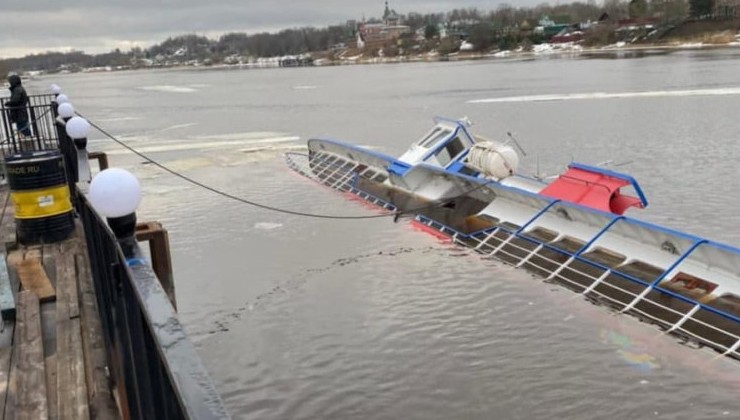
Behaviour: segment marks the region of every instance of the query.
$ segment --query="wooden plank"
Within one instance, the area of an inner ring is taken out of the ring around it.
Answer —
[[[45,366],[47,393],[48,415],[49,420],[54,420],[58,419],[57,394],[57,369],[56,354],[45,357]]]
[[[24,250],[20,248],[15,249],[11,250],[7,253],[6,261],[9,269],[15,269],[19,263],[23,261]]]
[[[4,415],[10,379],[10,368],[13,348],[9,346],[0,349],[0,419],[4,419]]]
[[[112,420],[121,418],[109,384],[108,374],[106,373],[107,363],[102,327],[91,277],[85,246],[83,245],[80,253],[76,255],[76,265],[78,276],[77,282],[80,307],[80,317],[82,332],[83,349],[89,406],[92,417],[97,420]]]
[[[32,253],[30,258],[25,259],[17,264],[18,275],[23,289],[30,291],[36,294],[40,301],[47,301],[55,299],[56,295],[55,291],[41,264],[40,252],[38,257]]]
[[[29,246],[24,246],[20,248],[24,250],[24,260],[36,260],[40,261],[42,257],[42,245],[31,245]]]
[[[86,382],[78,299],[76,268],[75,269],[76,251],[79,249],[76,238],[62,243],[56,255],[57,303],[57,390],[58,416],[59,420],[68,419],[89,419],[88,396]]]
[[[17,323],[18,341],[14,344],[17,355],[14,359],[16,374],[15,383],[10,385],[15,385],[15,420],[39,420],[48,418],[46,379],[44,369],[44,360],[40,320],[40,310],[38,297],[32,291],[24,291],[19,294]]]
[[[12,288],[10,277],[6,261],[5,253],[0,253],[0,315],[3,320],[14,320],[15,318],[16,307],[14,294]]]
[[[60,246],[57,242],[53,244],[44,244],[42,247],[42,254],[41,261],[45,271],[53,287],[56,289],[56,277],[57,273],[56,264],[56,260],[59,254],[60,250]]]
[[[60,321],[79,317],[79,307],[77,291],[77,279],[75,265],[75,250],[78,248],[73,240],[63,243],[61,248],[57,251],[55,256],[56,264],[57,294],[57,320]]]
[[[80,319],[60,319],[57,324],[57,337],[58,341],[57,354],[57,392],[58,420],[85,420],[90,418],[87,389],[86,385],[81,336]]]
[[[11,249],[15,247],[16,243],[16,234],[14,216],[14,208],[8,197],[9,191],[6,187],[5,188],[0,189],[0,206],[4,206],[0,211],[2,222],[0,225],[0,236],[5,243],[7,249]]]
[[[12,341],[14,344],[11,357],[10,366],[10,374],[7,393],[5,402],[4,420],[15,420],[15,410],[17,390],[17,383],[18,369],[16,368],[18,356],[17,345],[20,342],[19,335],[20,337],[18,325],[16,324],[13,330],[13,339]]]
[[[57,419],[57,397],[56,393],[57,385],[57,376],[56,355],[57,351],[56,310],[56,302],[45,302],[40,305],[41,318],[42,336],[45,359],[45,367],[47,391],[47,400],[49,419],[53,420]]]

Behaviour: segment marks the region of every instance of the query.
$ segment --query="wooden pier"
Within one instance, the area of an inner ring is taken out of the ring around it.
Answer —
[[[0,263],[0,307],[2,311],[2,325],[0,333],[0,420],[83,419],[121,419],[111,386],[108,371],[100,318],[95,297],[84,236],[79,222],[73,237],[62,242],[26,247],[16,243],[13,209],[7,199],[7,186],[0,189],[0,204],[5,203],[0,230],[0,249],[3,253]]]
[[[99,213],[89,199],[91,173],[89,163],[91,156],[100,162],[98,176],[107,168],[107,157],[102,153],[87,153],[85,137],[70,138],[66,124],[78,117],[63,118],[59,113],[55,94],[30,95],[27,107],[33,135],[30,141],[19,137],[7,117],[9,110],[0,98],[0,164],[28,160],[30,156],[61,156],[74,217],[74,227],[67,223],[61,235],[52,214],[39,210],[50,203],[46,195],[36,195],[36,202],[19,204],[24,238],[30,229],[50,228],[46,238],[64,237],[71,229],[74,233],[65,240],[51,244],[21,246],[16,239],[16,221],[7,186],[0,186],[0,310],[3,319],[0,328],[0,419],[103,419],[210,420],[230,418],[216,389],[177,315],[173,275],[166,229],[156,222],[136,223],[135,211],[116,222],[117,230],[112,229],[111,220]],[[14,177],[14,195],[20,190],[41,194],[35,186],[22,190]],[[149,243],[149,253],[145,256],[136,241]],[[28,208],[41,213],[41,218],[21,214]],[[56,184],[49,190],[61,197]]]

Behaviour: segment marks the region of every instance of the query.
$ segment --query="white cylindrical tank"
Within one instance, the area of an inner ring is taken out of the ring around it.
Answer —
[[[467,165],[476,169],[487,177],[492,177],[500,180],[514,174],[518,170],[519,158],[517,153],[512,147],[489,141],[476,143],[472,148],[467,156]]]

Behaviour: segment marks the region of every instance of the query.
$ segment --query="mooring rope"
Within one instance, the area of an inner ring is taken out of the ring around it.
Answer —
[[[397,218],[404,215],[441,207],[459,198],[463,197],[480,189],[496,181],[490,180],[458,195],[433,204],[411,209],[389,212],[381,214],[361,216],[331,215],[305,212],[281,208],[261,203],[241,197],[236,196],[230,193],[203,183],[170,168],[121,141],[101,127],[88,119],[77,111],[77,115],[87,119],[91,126],[113,141],[150,163],[164,171],[191,184],[226,198],[237,202],[271,211],[286,214],[304,217],[327,219],[347,220],[370,219],[389,217]]]

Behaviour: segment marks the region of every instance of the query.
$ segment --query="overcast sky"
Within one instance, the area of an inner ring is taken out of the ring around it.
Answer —
[[[106,52],[116,48],[127,50],[133,46],[146,47],[172,36],[187,33],[195,33],[213,37],[225,32],[240,31],[251,33],[303,26],[323,26],[345,22],[350,19],[381,17],[384,7],[384,0],[324,0],[318,1],[296,0],[56,0],[0,0],[0,57],[15,57],[44,51],[78,49],[90,53]],[[444,12],[457,8],[477,7],[482,10],[496,9],[505,0],[391,0],[389,6],[401,14],[412,12]],[[507,3],[518,5],[533,5],[540,0],[512,0]]]

